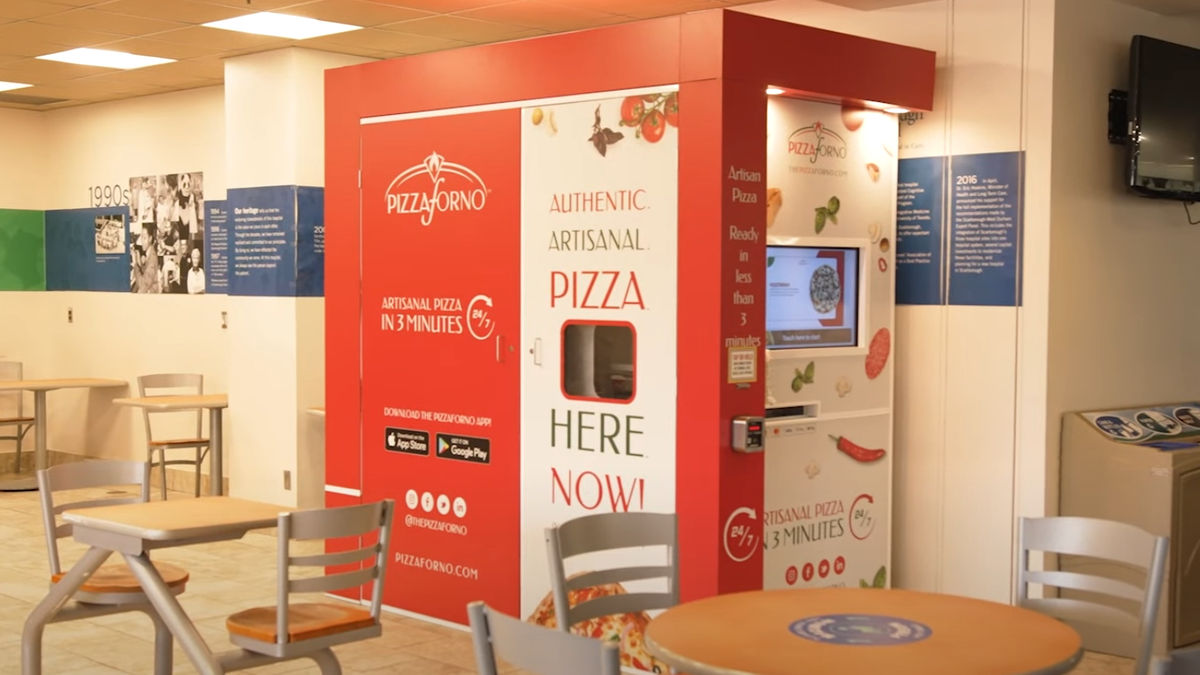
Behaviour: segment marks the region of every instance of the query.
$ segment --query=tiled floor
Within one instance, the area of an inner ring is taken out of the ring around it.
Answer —
[[[275,539],[271,531],[252,532],[241,540],[165,550],[155,557],[184,566],[192,578],[179,600],[215,652],[231,648],[224,625],[226,615],[246,607],[273,603]],[[0,539],[5,545],[0,557],[0,674],[20,673],[19,639],[25,616],[45,592],[48,573],[37,492],[0,493]],[[45,633],[43,662],[45,675],[146,675],[153,672],[151,623],[142,613],[126,613],[113,616],[49,625]],[[345,673],[410,673],[414,675],[465,675],[475,672],[470,637],[467,632],[388,613],[381,638],[335,648]],[[1130,660],[1089,653],[1075,673],[1090,675],[1115,675],[1133,672]],[[250,673],[319,673],[312,661],[300,660],[244,671]],[[66,538],[59,544],[65,561],[74,561],[83,548]],[[184,653],[176,646],[174,673],[196,673]],[[186,499],[189,495],[171,494],[171,499]]]

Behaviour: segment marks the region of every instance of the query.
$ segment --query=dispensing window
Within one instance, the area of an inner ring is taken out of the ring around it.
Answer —
[[[632,324],[624,322],[598,322],[571,321],[564,323],[562,331],[562,388],[564,395],[570,398],[630,402],[636,393],[636,373],[635,369],[636,335]]]

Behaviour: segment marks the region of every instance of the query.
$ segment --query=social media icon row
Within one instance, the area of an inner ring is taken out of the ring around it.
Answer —
[[[431,492],[427,491],[420,493],[414,489],[408,489],[405,495],[405,504],[411,511],[419,508],[428,514],[435,510],[441,515],[447,515],[452,509],[455,516],[459,518],[464,517],[467,511],[467,505],[464,497],[456,497],[452,500],[447,494],[440,494],[436,496]]]

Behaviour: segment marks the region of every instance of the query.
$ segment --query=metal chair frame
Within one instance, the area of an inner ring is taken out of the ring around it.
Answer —
[[[620,512],[582,516],[545,529],[545,537],[557,625],[560,630],[567,631],[576,623],[601,616],[673,607],[679,602],[678,579],[679,562],[677,541],[678,535],[677,517],[674,513]],[[563,561],[574,556],[612,549],[661,546],[666,547],[666,562],[658,565],[616,567],[567,577]],[[659,578],[666,579],[667,590],[662,592],[635,592],[597,597],[573,606],[569,605],[569,591],[603,584],[645,580]]]
[[[72,523],[58,522],[58,515],[66,510],[149,501],[149,464],[145,462],[118,460],[91,460],[58,465],[37,472],[41,509],[51,576],[57,576],[64,573],[57,541],[72,534]],[[116,592],[100,593],[81,590],[75,594],[74,601],[60,609],[50,621],[56,623],[129,611],[145,612],[153,622],[155,631],[155,675],[169,675],[173,670],[173,637],[143,592]],[[116,485],[136,485],[140,489],[138,495],[122,494],[99,498],[55,503],[55,492]],[[36,675],[40,670],[42,636],[40,632],[23,643],[23,661],[33,668],[24,668],[24,675]]]
[[[247,612],[266,609],[274,612],[276,640],[270,641],[260,640],[230,631],[230,640],[244,651],[219,654],[219,660],[229,670],[300,658],[310,658],[319,665],[322,675],[338,675],[341,671],[332,646],[380,636],[382,632],[380,618],[394,506],[394,500],[386,500],[351,506],[280,513],[278,521],[278,581],[276,606],[269,608],[256,608]],[[291,594],[357,589],[368,583],[373,584],[369,605],[372,625],[292,641],[289,634],[289,607]],[[342,539],[359,538],[360,546],[354,549],[314,554],[295,554],[291,545],[296,540]],[[324,568],[324,575],[295,577],[292,568]],[[360,565],[357,569],[345,571],[346,565]],[[226,624],[234,623],[236,613]]]
[[[467,605],[478,672],[482,675],[498,675],[497,657],[524,670],[543,675],[616,675],[620,674],[619,652],[615,644],[537,626],[507,615],[477,601]]]
[[[152,469],[157,465],[161,472],[161,499],[167,499],[167,465],[194,465],[195,477],[194,493],[197,498],[201,495],[202,464],[210,449],[210,439],[203,436],[203,409],[170,411],[155,411],[143,408],[147,449],[147,459]],[[203,375],[182,373],[159,373],[139,376],[138,381],[139,396],[143,397],[169,393],[185,393],[191,395],[203,394]],[[179,418],[193,413],[195,417],[195,434],[191,438],[173,439],[155,439],[152,433],[152,419],[156,417],[161,420],[167,417]],[[194,449],[194,459],[167,459],[167,450]]]
[[[1146,675],[1150,667],[1159,604],[1167,559],[1168,539],[1127,523],[1087,517],[1059,516],[1039,518],[1021,518],[1019,524],[1019,559],[1016,600],[1018,605],[1064,620],[1081,634],[1084,647],[1135,658],[1135,675]],[[1087,557],[1087,572],[1083,563],[1063,569],[1030,570],[1030,554],[1035,551],[1052,554]],[[1044,597],[1030,597],[1030,584],[1042,584]]]
[[[0,394],[0,398],[12,398],[15,402],[15,417],[0,417],[0,427],[13,427],[11,434],[0,435],[0,440],[10,440],[15,442],[16,453],[14,469],[14,473],[20,473],[23,448],[24,436],[35,426],[35,419],[24,415],[24,393],[19,391],[8,394]],[[0,380],[23,380],[23,363],[15,361],[0,361]]]

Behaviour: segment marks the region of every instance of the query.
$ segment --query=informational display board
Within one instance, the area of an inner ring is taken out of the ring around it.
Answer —
[[[9,291],[45,290],[44,211],[0,209],[0,290]]]
[[[1015,306],[1021,303],[1022,272],[1019,252],[1023,229],[1022,196],[1024,155],[1022,151],[900,159],[897,205],[896,303],[995,306]]]
[[[231,236],[232,240],[230,294],[248,296],[283,296],[296,295],[296,187],[288,185],[229,189],[227,202],[231,220]]]
[[[205,201],[205,219],[208,235],[205,240],[206,281],[208,293],[216,293],[227,294],[229,290],[230,265],[231,259],[230,241],[232,224],[227,200],[210,200]]]
[[[128,291],[144,281],[147,286],[161,287],[164,277],[155,260],[152,272],[148,266],[146,275],[139,277],[130,265],[130,254],[125,248],[127,211],[122,207],[102,207],[98,208],[51,210],[45,213],[46,290]]]

